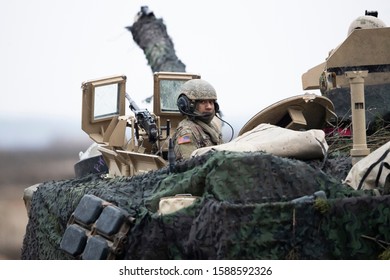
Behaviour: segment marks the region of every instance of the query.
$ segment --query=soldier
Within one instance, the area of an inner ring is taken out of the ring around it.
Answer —
[[[186,118],[180,122],[173,136],[173,141],[176,160],[182,160],[190,158],[192,152],[197,149],[203,147],[217,145],[223,143],[221,129],[213,120],[214,116],[219,112],[219,106],[217,102],[217,96],[214,87],[206,81],[201,79],[193,79],[184,83],[177,101],[177,105],[180,111]]]

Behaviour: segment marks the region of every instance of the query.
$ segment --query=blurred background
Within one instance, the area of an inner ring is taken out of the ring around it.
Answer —
[[[124,27],[133,25],[133,20],[141,6],[148,5],[157,18],[162,18],[173,41],[177,56],[186,66],[186,72],[200,74],[217,89],[218,101],[226,120],[238,131],[256,113],[282,99],[302,94],[301,75],[311,68],[323,62],[330,51],[345,39],[350,23],[367,11],[378,11],[378,17],[388,25],[390,21],[390,2],[386,0],[366,0],[347,1],[329,0],[319,5],[311,0],[243,1],[200,1],[118,0],[113,1],[93,0],[78,1],[74,0],[15,0],[0,2],[1,74],[0,131],[0,259],[19,259],[27,220],[27,214],[22,197],[25,188],[44,181],[65,179],[74,177],[74,165],[79,159],[79,152],[87,149],[91,143],[89,138],[81,129],[81,82],[88,80],[118,74],[127,75],[127,91],[140,108],[150,106],[142,101],[153,94],[153,75],[143,52],[134,42],[131,33]]]
[[[4,149],[0,150],[0,259],[20,259],[20,252],[26,227],[28,221],[27,214],[23,199],[23,195],[24,189],[37,183],[53,180],[67,179],[74,177],[74,171],[73,166],[78,160],[78,151],[85,150],[85,146],[81,142],[75,143],[66,143],[56,142],[41,148],[31,149]]]

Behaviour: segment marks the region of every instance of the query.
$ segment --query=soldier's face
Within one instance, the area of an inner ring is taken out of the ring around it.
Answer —
[[[197,111],[199,111],[201,113],[210,113],[214,112],[215,108],[214,104],[214,100],[201,100],[197,102]]]

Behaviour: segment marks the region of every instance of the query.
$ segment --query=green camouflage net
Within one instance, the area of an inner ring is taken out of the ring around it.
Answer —
[[[370,134],[376,131],[378,127],[382,127],[382,122],[389,122],[390,110],[390,95],[388,94],[390,90],[390,84],[382,84],[378,85],[365,85],[364,89],[365,113],[367,133]],[[331,100],[335,107],[335,112],[339,120],[348,121],[352,121],[350,89],[348,88],[337,88],[330,91],[323,95]]]
[[[84,194],[92,194],[112,203],[125,210],[137,220],[128,235],[125,259],[372,259],[387,258],[390,238],[390,196],[376,196],[371,191],[356,191],[341,183],[338,177],[347,170],[339,170],[338,176],[332,174],[328,165],[318,162],[306,162],[279,157],[264,153],[215,152],[178,164],[174,173],[169,174],[167,168],[132,177],[103,178],[96,174],[70,180],[46,182],[34,194],[22,250],[22,259],[73,259],[60,249],[60,243],[70,217]],[[177,194],[191,194],[201,197],[194,205],[168,215],[159,215],[157,211],[160,198]],[[327,199],[317,199],[309,202],[293,203],[292,199],[311,195],[320,189],[326,193]],[[317,166],[323,166],[322,171]]]

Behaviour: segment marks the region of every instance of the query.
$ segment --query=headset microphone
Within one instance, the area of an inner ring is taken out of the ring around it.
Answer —
[[[192,117],[200,117],[205,116],[209,113],[201,114],[197,114],[195,111],[195,103],[189,99],[186,95],[182,94],[183,95],[180,95],[177,101],[177,105],[180,112],[185,115]],[[234,135],[234,130],[232,126],[227,122],[218,116],[219,112],[220,114],[219,108],[219,104],[216,102],[214,102],[215,110],[215,116],[230,127],[232,131],[232,134],[230,139],[229,142],[233,139]]]
[[[179,110],[182,114],[187,115],[193,117],[200,117],[208,115],[208,113],[203,114],[199,114],[195,112],[196,107],[195,102],[190,100],[186,95],[182,94],[181,94],[177,100],[177,106]],[[214,106],[215,114],[218,114],[219,112],[219,104],[216,102],[214,102]]]

